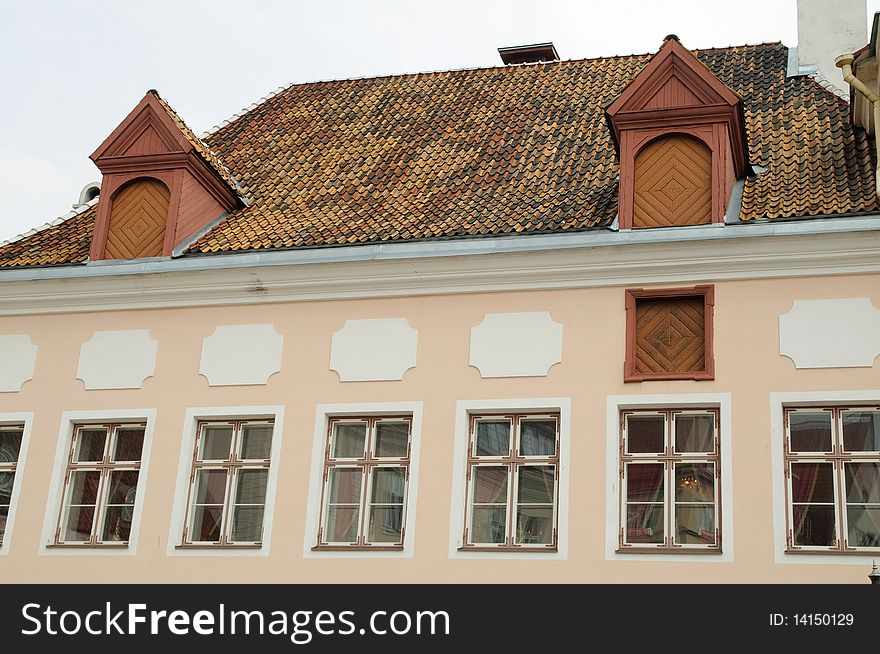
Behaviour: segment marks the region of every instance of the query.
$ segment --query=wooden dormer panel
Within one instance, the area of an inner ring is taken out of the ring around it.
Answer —
[[[207,150],[154,91],[150,91],[118,127],[108,136],[91,157],[103,174],[103,178],[90,251],[90,260],[171,256],[176,247],[225,214],[243,206],[243,202],[231,185],[234,181],[216,159],[206,159]]]
[[[678,42],[677,37],[669,36],[659,52],[605,111],[620,157],[619,203],[619,225],[623,229],[722,223],[735,181],[748,171],[747,148],[741,100]]]

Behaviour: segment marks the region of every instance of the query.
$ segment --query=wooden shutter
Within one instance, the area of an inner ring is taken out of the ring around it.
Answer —
[[[166,186],[157,181],[144,179],[136,181],[123,188],[116,196],[113,202],[104,258],[109,259],[127,259],[144,257],[161,256],[163,252],[170,194]]]
[[[704,304],[702,298],[672,298],[652,300],[638,300],[636,306],[636,359],[635,372],[640,373],[681,373],[701,371],[705,368],[705,353]]]
[[[710,150],[701,142],[691,137],[675,135],[662,138],[650,144],[639,153],[635,161],[633,207],[633,228],[645,228],[705,224],[712,222],[712,160]]]

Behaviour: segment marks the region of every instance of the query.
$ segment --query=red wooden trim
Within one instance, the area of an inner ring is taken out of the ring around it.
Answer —
[[[626,339],[624,373],[624,382],[691,380],[700,381],[715,380],[714,345],[714,284],[682,288],[648,289],[638,288],[625,290],[626,330],[625,335]],[[636,319],[636,307],[638,299],[662,299],[684,297],[702,297],[704,305],[704,370],[700,371],[680,373],[637,373],[635,369],[635,358],[636,341],[635,337]]]
[[[165,132],[163,141],[169,144],[176,143],[180,152],[188,152],[193,149],[192,144],[187,140],[159,102],[155,94],[148,91],[138,104],[111,133],[92,154],[90,158],[102,169],[99,160],[103,160],[116,144],[121,150],[129,144],[139,135],[144,124],[148,122],[165,128],[156,131],[162,136],[161,132]],[[137,132],[133,138],[132,132]]]

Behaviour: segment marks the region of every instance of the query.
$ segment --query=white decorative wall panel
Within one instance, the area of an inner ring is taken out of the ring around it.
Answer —
[[[281,358],[283,343],[283,337],[275,331],[274,326],[270,324],[251,324],[246,325],[218,326],[212,334],[204,339],[199,372],[206,377],[210,386],[239,385],[264,385],[273,374],[281,370]]]
[[[37,347],[31,343],[28,335],[2,335],[0,339],[0,392],[18,392],[25,382],[32,379],[36,357]]]
[[[373,381],[402,380],[404,373],[409,369],[415,367],[419,331],[409,326],[405,317],[392,319],[376,319],[348,320],[342,328],[333,334],[331,346],[330,369],[337,372],[341,381]]]
[[[154,374],[158,342],[150,337],[148,330],[117,330],[113,331],[95,331],[91,339],[81,346],[76,378],[83,380],[86,389],[115,389],[140,388],[145,380]]]
[[[780,354],[791,358],[799,369],[812,368],[872,367],[875,358],[880,352],[880,309],[874,307],[868,298],[849,299],[797,300],[789,312],[779,317]]]
[[[471,329],[470,348],[470,365],[478,368],[482,377],[546,376],[551,366],[562,361],[562,342],[563,326],[553,320],[549,312],[537,312],[486,314],[482,323]]]

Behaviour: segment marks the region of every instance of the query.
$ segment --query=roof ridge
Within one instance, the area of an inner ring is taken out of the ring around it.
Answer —
[[[98,203],[100,196],[97,196],[82,205],[77,206],[69,212],[50,221],[1,242],[0,247],[14,243],[41,232],[56,226],[87,211]]]
[[[548,62],[529,62],[520,64],[480,66],[385,74],[323,79],[300,82],[293,82],[283,85],[204,132],[201,137],[207,138],[243,117],[264,103],[295,87],[304,87],[323,84],[371,80],[382,80],[406,77],[416,77],[422,75],[432,75],[448,73],[514,69],[523,67],[568,64],[619,59],[634,59],[655,56],[656,52],[651,52],[557,60]],[[766,42],[694,49],[688,49],[693,55],[697,53],[783,45],[781,41]]]

